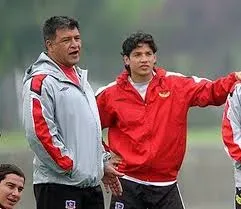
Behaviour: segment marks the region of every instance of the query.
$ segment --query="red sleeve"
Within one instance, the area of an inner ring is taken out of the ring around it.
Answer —
[[[51,134],[46,121],[42,113],[42,108],[41,104],[39,100],[35,98],[33,98],[33,115],[34,127],[36,135],[43,146],[48,153],[52,158],[62,169],[67,170],[71,170],[73,167],[73,161],[68,156],[64,156],[61,152],[60,148],[56,147],[53,143]]]
[[[56,135],[51,135],[51,131],[49,127],[52,127],[52,129],[56,129],[55,126],[53,109],[52,104],[46,93],[46,91],[43,87],[43,82],[47,75],[41,75],[37,75],[32,78],[31,83],[30,90],[38,95],[37,97],[31,98],[31,102],[32,102],[31,106],[32,108],[31,112],[33,123],[33,128],[36,135],[37,139],[31,138],[31,142],[32,146],[31,146],[38,158],[42,160],[46,163],[48,161],[44,151],[40,149],[42,146],[49,155],[54,162],[62,169],[67,171],[72,170],[73,166],[73,160],[62,152],[64,145],[60,146],[56,146],[52,140],[57,140]],[[45,113],[45,116],[43,110],[48,110],[48,117]]]
[[[34,76],[31,81],[31,85],[30,87],[31,91],[32,91],[38,94],[39,95],[41,95],[43,81],[47,75],[43,74],[39,74],[41,75]]]
[[[211,80],[195,77],[195,76],[188,78],[189,80],[185,85],[188,92],[187,93],[188,98],[190,98],[190,105],[193,106],[197,106],[204,107],[208,105],[213,105],[218,106],[224,104],[229,93],[233,86],[237,80],[235,74],[236,73],[232,73],[225,77],[222,77],[214,81],[209,81]]]
[[[96,99],[97,99],[97,103],[100,116],[101,123],[102,127],[102,129],[106,128],[111,127],[114,121],[114,113],[113,109],[111,105],[111,99],[108,98],[106,91],[103,91],[102,93],[98,95]]]

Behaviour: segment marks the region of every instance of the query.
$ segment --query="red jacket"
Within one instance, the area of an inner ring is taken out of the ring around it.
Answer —
[[[125,71],[118,77],[116,81],[103,88],[97,97],[97,102],[100,114],[102,124],[102,128],[109,128],[108,135],[109,146],[112,151],[122,157],[122,162],[118,167],[119,170],[127,175],[144,181],[157,182],[164,182],[176,180],[177,175],[182,163],[186,147],[187,125],[187,114],[190,107],[195,106],[204,107],[208,105],[213,105],[217,106],[224,103],[229,92],[236,80],[234,73],[229,74],[227,77],[221,78],[213,82],[207,79],[203,79],[195,77],[187,77],[177,73],[168,72],[163,69],[155,69],[156,74],[149,85],[146,93],[145,102],[128,80],[128,73]]]

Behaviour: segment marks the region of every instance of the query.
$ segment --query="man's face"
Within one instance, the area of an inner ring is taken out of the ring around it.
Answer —
[[[24,178],[14,174],[7,174],[5,178],[0,183],[0,205],[1,205],[6,209],[13,209],[15,205],[20,199],[23,191],[24,185]]]
[[[131,76],[133,80],[136,78],[138,79],[136,80],[141,80],[145,81],[152,77],[152,71],[154,66],[156,62],[156,56],[151,49],[148,44],[142,43],[143,44],[139,44],[138,47],[131,52],[129,58],[128,56],[124,56],[124,60],[125,64],[130,66]]]
[[[77,28],[71,29],[73,30],[66,28],[62,29],[57,29],[56,32],[56,36],[54,40],[47,40],[46,43],[48,50],[48,55],[58,64],[63,65],[67,67],[71,67],[79,62],[80,56],[80,51],[81,45],[80,34]]]

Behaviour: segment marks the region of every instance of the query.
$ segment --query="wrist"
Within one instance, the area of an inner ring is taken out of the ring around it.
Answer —
[[[109,152],[105,152],[103,158],[103,162],[105,163],[109,162],[109,161],[111,158],[111,154]]]

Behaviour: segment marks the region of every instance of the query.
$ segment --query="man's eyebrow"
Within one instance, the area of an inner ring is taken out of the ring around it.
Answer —
[[[77,34],[73,36],[64,36],[61,38],[59,39],[66,39],[74,37],[80,37],[80,34]]]
[[[25,188],[21,186],[19,188],[22,190]]]
[[[7,184],[10,184],[17,185],[9,181],[6,181]]]
[[[9,181],[6,181],[6,184],[18,185],[17,184]]]
[[[7,184],[14,184],[14,183],[10,181],[6,181]]]
[[[62,40],[69,39],[71,37],[66,36],[59,39]]]
[[[7,185],[16,186],[17,186],[17,184],[10,182],[6,182]],[[24,186],[21,186],[18,188],[23,189],[24,189]]]

